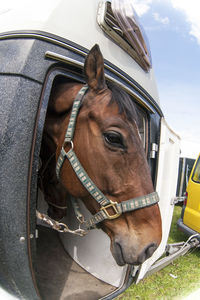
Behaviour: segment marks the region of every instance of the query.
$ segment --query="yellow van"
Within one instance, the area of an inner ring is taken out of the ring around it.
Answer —
[[[181,218],[179,219],[177,224],[179,229],[189,235],[200,233],[200,154],[195,162],[192,170],[190,176],[186,192],[186,198],[183,205],[181,216]],[[198,238],[200,241],[200,234]]]

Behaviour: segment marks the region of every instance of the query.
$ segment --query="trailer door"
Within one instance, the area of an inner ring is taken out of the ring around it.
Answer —
[[[176,195],[176,189],[177,183],[179,162],[180,148],[180,137],[170,129],[164,118],[162,118],[160,128],[160,139],[158,160],[156,180],[156,190],[160,197],[159,208],[160,206],[162,221],[162,240],[160,245],[153,255],[153,256],[143,263],[138,276],[137,282],[143,278],[153,263],[159,258],[160,258],[164,251],[166,246],[170,229],[174,206],[173,201]]]

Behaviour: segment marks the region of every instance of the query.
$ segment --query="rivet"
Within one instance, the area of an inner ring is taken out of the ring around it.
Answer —
[[[20,242],[24,242],[25,241],[25,237],[20,237]]]

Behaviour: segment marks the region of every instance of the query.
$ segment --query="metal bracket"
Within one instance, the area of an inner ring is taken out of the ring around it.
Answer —
[[[154,143],[152,143],[151,146],[150,158],[155,159],[156,155],[156,152],[158,152],[158,144]]]
[[[172,198],[170,204],[173,205],[177,204],[179,202],[183,202],[184,201],[186,197],[184,196],[180,196],[182,197],[176,197]]]

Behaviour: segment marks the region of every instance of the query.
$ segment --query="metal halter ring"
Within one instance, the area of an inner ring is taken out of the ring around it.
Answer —
[[[70,151],[71,150],[75,149],[74,148],[74,144],[72,140],[68,141],[64,141],[63,148],[68,144],[70,143],[71,145]]]

